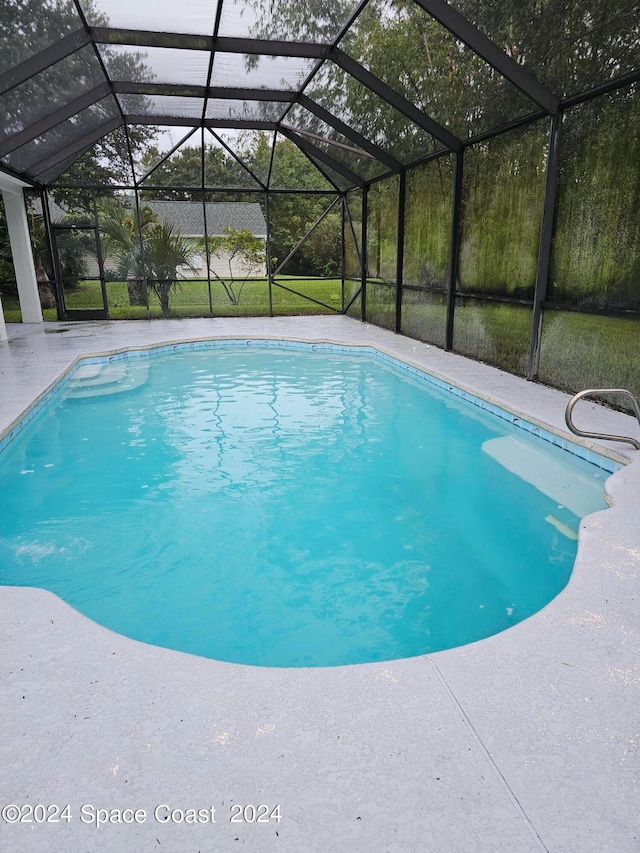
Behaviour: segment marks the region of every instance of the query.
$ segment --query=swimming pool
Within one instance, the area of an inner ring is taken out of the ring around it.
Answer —
[[[254,342],[214,341],[85,360],[66,379],[46,408],[8,445],[0,460],[3,488],[0,539],[4,583],[47,587],[96,621],[136,639],[224,660],[275,666],[318,666],[406,657],[470,642],[509,627],[542,607],[567,584],[575,556],[578,517],[604,507],[601,484],[616,465],[593,454],[591,465],[551,445],[554,437],[525,422],[513,427],[511,416],[369,348]]]

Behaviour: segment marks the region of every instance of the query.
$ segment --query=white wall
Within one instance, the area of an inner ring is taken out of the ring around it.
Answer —
[[[238,278],[244,279],[248,273],[253,277],[262,277],[266,276],[266,263],[257,268],[249,269],[242,259],[237,258],[232,261],[231,268],[232,276]],[[224,279],[229,277],[229,253],[225,253],[220,257],[210,257],[210,268],[212,280],[217,276]],[[180,267],[179,272],[183,278],[207,278],[206,265],[206,258],[204,253],[198,256],[200,262],[195,264],[196,268],[195,271],[187,267]]]
[[[13,261],[23,322],[28,323],[43,323],[43,317],[40,300],[23,193],[21,186],[8,188],[1,182],[0,187],[2,192]]]
[[[4,318],[1,297],[0,299],[0,343],[8,340],[8,337]]]

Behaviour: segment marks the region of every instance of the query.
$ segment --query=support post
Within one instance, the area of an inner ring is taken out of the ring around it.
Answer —
[[[206,186],[205,175],[206,154],[204,132],[204,127],[201,130],[201,178],[202,200],[203,226],[205,257],[209,306],[209,316],[213,318],[213,305],[211,281],[211,272],[210,267],[211,261],[208,237],[207,216],[207,208],[205,186]]]
[[[404,255],[405,216],[406,188],[406,172],[404,169],[400,173],[399,178],[398,203],[397,257],[396,276],[396,308],[395,329],[396,333],[401,333],[402,316],[403,277]]]
[[[454,181],[454,193],[452,207],[452,213],[447,301],[445,340],[445,350],[451,351],[453,347],[453,329],[455,305],[456,284],[458,273],[461,231],[461,216],[463,181],[464,148],[456,153],[456,157]]]
[[[347,203],[347,197],[345,192],[342,196],[341,215],[341,313],[344,313],[345,309],[345,287],[346,265],[346,252],[345,235],[346,219],[345,210]]]
[[[268,290],[269,316],[273,318],[273,276],[271,254],[271,230],[270,207],[270,195],[268,190],[265,194],[265,217],[267,226],[266,249],[266,267],[268,279]]]
[[[0,299],[0,343],[8,341],[8,336],[5,323],[2,305],[1,296]]]
[[[367,243],[368,237],[367,230],[368,208],[368,186],[365,186],[362,191],[362,235],[361,239],[362,243],[361,250],[361,320],[366,323],[366,296],[367,284],[368,254]]]
[[[534,296],[530,348],[526,379],[532,381],[536,379],[539,368],[542,327],[543,302],[546,298],[549,273],[557,194],[562,116],[559,112],[552,118],[547,165],[543,214],[541,226]]]
[[[41,199],[44,222],[54,277],[54,284],[57,319],[61,321],[66,319],[66,308],[64,290],[63,284],[60,272],[59,256],[55,239],[50,209],[48,192],[45,188],[41,195]]]
[[[145,257],[140,204],[138,186],[135,186],[134,191],[135,208],[137,221],[138,238],[140,253],[140,264],[144,286],[147,320],[151,319],[150,318],[149,289]]]
[[[15,192],[3,189],[2,193],[5,210],[22,317],[23,323],[43,323],[43,317],[33,256],[23,191],[19,190]]]

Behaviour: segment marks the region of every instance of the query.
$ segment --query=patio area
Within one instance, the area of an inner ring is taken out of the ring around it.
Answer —
[[[630,853],[640,848],[638,749],[640,694],[640,524],[640,451],[612,442],[590,446],[631,462],[606,483],[612,507],[582,521],[576,566],[568,587],[541,612],[499,635],[450,651],[378,664],[311,669],[272,669],[223,663],[135,642],[97,625],[47,591],[25,588],[0,588],[2,631],[2,804],[70,807],[57,822],[0,822],[0,846],[15,853],[107,851],[229,851],[301,853],[499,853]],[[215,337],[306,340],[370,344],[564,434],[567,394],[345,316],[320,316],[7,325],[9,341],[0,345],[0,436],[79,356],[131,347]],[[638,423],[630,417],[583,401],[575,419],[582,428],[638,437]],[[236,807],[280,805],[279,818],[250,823],[252,812]]]

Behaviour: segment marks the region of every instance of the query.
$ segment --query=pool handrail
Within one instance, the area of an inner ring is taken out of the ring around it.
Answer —
[[[565,415],[565,421],[570,431],[579,436],[584,437],[625,442],[631,444],[638,450],[640,450],[640,441],[631,437],[602,433],[589,432],[578,429],[574,424],[572,420],[572,413],[575,406],[580,399],[588,396],[608,394],[623,394],[629,396],[636,417],[640,425],[640,404],[634,394],[627,389],[611,388],[605,388],[601,389],[586,389],[574,395],[569,402],[566,408]]]

